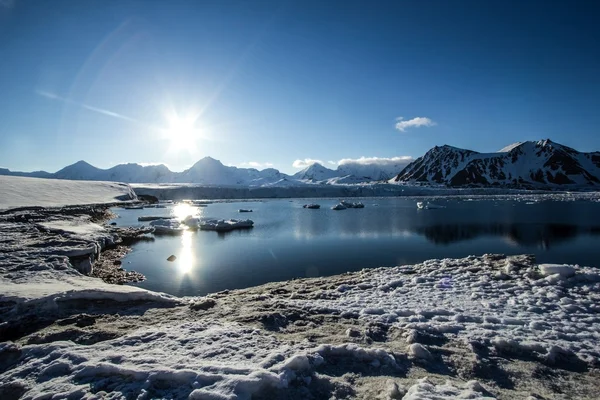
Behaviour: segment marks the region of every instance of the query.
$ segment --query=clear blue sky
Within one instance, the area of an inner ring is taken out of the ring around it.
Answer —
[[[307,158],[336,161],[343,158],[410,156],[418,157],[434,145],[448,144],[480,151],[495,151],[515,141],[549,138],[583,151],[600,150],[600,7],[592,1],[225,1],[63,1],[1,0],[0,5],[0,165],[15,170],[56,170],[81,158],[103,169],[122,162],[165,163],[174,170],[182,170],[204,156],[212,156],[230,165],[269,164],[285,172],[293,172],[292,161]],[[433,121],[433,126],[407,127],[403,132],[395,128],[398,116],[407,121],[419,116]]]

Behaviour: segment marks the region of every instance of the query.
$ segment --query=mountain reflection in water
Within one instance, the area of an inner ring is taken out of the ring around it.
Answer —
[[[481,236],[501,236],[506,238],[511,243],[522,246],[537,246],[544,249],[549,249],[554,245],[571,240],[580,235],[600,235],[600,226],[587,227],[565,224],[509,224],[493,223],[491,224],[455,224],[433,225],[415,229],[415,232],[425,237],[430,241],[436,244],[449,244],[462,241],[474,239]]]

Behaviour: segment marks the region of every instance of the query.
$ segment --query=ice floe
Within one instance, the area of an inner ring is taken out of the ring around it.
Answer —
[[[303,208],[312,209],[320,209],[320,205],[319,204],[311,203],[309,204],[307,204],[303,205]]]
[[[150,222],[149,225],[154,228],[154,234],[181,234],[185,229],[185,225],[181,223],[175,219],[157,219]]]
[[[202,230],[211,230],[215,231],[224,232],[230,231],[238,229],[248,229],[254,227],[254,222],[248,219],[246,220],[228,219],[230,220],[220,219],[207,219],[199,221],[199,228]]]

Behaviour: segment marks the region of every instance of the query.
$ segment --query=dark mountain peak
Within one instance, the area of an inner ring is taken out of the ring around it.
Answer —
[[[83,160],[80,160],[71,165],[71,166],[75,166],[90,167],[94,167],[91,164]]]
[[[433,183],[454,186],[503,186],[525,188],[534,188],[570,185],[577,187],[587,187],[600,185],[600,162],[595,162],[595,153],[582,153],[546,138],[537,141],[519,142],[507,146],[496,153],[479,153],[447,146],[435,147],[402,170],[396,177],[395,181]]]
[[[83,160],[79,160],[79,161],[65,167],[59,171],[70,170],[98,170],[98,168]]]
[[[441,146],[434,146],[430,151],[429,149],[428,153],[438,153],[457,152],[463,152],[474,153],[474,151],[459,148],[445,144]]]

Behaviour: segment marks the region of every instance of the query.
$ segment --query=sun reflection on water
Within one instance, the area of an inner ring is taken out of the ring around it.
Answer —
[[[180,254],[178,260],[178,269],[181,274],[186,274],[190,272],[193,268],[196,262],[196,259],[192,239],[193,232],[187,230],[182,233],[181,238],[181,245]]]
[[[172,213],[174,217],[175,217],[180,221],[184,219],[188,216],[196,216],[199,212],[198,207],[195,207],[187,203],[179,203],[173,207]]]

